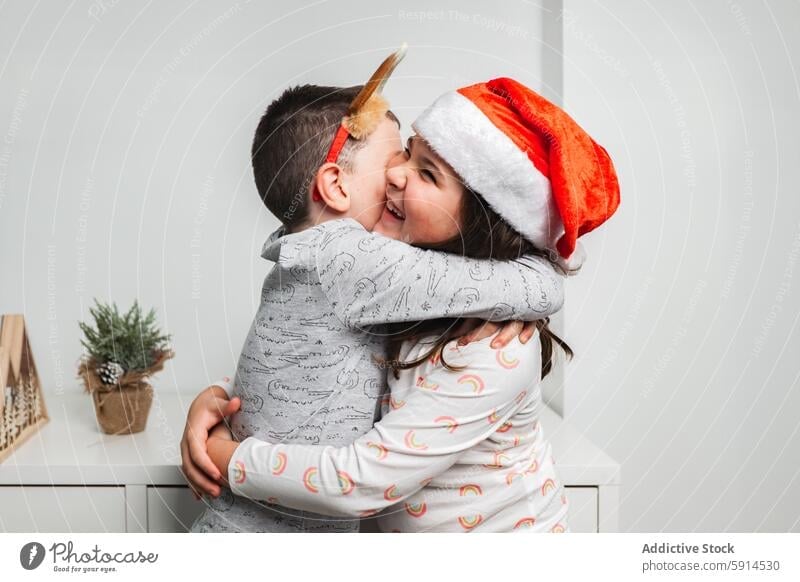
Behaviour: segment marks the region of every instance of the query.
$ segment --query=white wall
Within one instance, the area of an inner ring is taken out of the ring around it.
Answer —
[[[252,180],[248,154],[254,129],[267,104],[289,85],[306,82],[348,85],[362,83],[386,55],[407,40],[411,49],[386,91],[406,130],[419,111],[444,91],[495,76],[510,75],[542,89],[541,9],[532,3],[436,2],[335,2],[193,2],[143,3],[103,0],[70,4],[16,0],[0,7],[0,141],[0,273],[0,312],[24,312],[45,390],[56,395],[79,389],[73,375],[81,352],[77,320],[86,319],[93,297],[115,301],[124,309],[137,297],[145,307],[155,307],[166,330],[173,333],[177,356],[155,380],[158,390],[181,390],[189,396],[220,375],[232,373],[257,304],[262,281],[271,264],[259,257],[262,243],[278,223],[261,204]]]
[[[800,250],[800,112],[798,80],[800,4],[787,2],[636,2],[621,0],[565,1],[565,107],[611,151],[622,179],[622,205],[606,229],[586,236],[591,254],[582,275],[569,281],[565,334],[579,356],[566,370],[568,418],[623,465],[620,525],[621,531],[800,531],[800,502],[798,412],[800,404],[797,321],[800,311],[797,276]]]

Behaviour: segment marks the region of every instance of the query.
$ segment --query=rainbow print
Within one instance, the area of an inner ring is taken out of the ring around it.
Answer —
[[[378,454],[377,459],[380,460],[384,460],[388,454],[388,449],[382,444],[369,441],[367,443],[367,447],[372,448],[376,450]]]
[[[498,422],[500,418],[497,415],[496,407],[487,418],[488,422],[491,424]]]
[[[520,404],[527,394],[527,390],[522,390],[515,398],[515,400],[516,404]]]
[[[553,526],[554,527],[550,529],[551,533],[565,533],[565,529],[563,525],[559,523]]]
[[[407,448],[418,450],[424,450],[428,449],[428,446],[424,444],[414,442],[415,434],[415,430],[410,430],[406,432],[404,437],[404,441]]]
[[[480,394],[484,390],[485,384],[483,380],[480,376],[473,374],[464,374],[456,381],[460,384],[466,384],[472,387],[474,394]]]
[[[245,464],[241,461],[237,460],[235,463],[234,472],[234,481],[237,485],[245,482],[246,476]]]
[[[405,503],[405,509],[408,514],[415,518],[419,518],[423,516],[427,511],[427,507],[425,503],[421,502],[416,504],[409,503]]]
[[[369,517],[374,515],[378,513],[380,509],[374,509],[372,510],[366,510],[359,512],[359,516],[362,517]]]
[[[523,474],[518,472],[512,471],[508,473],[506,477],[506,481],[507,485],[511,485],[512,484],[515,477],[523,477]]]
[[[483,519],[482,515],[478,514],[468,516],[463,516],[458,518],[458,522],[463,529],[470,530],[482,523]]]
[[[389,404],[392,409],[396,410],[402,407],[406,404],[406,402],[402,400],[397,400],[393,398],[395,397],[390,396],[389,400]]]
[[[278,498],[273,496],[266,498],[266,503],[269,504],[278,504],[279,502]]]
[[[338,471],[337,474],[338,480],[342,495],[346,495],[350,494],[354,490],[355,484],[353,480],[348,473],[342,471]]]
[[[543,496],[546,496],[549,491],[555,490],[556,486],[554,481],[552,478],[548,478],[544,483],[542,486],[541,490]]]
[[[518,529],[522,527],[532,527],[535,523],[535,517],[524,517],[516,522],[513,529]]]
[[[439,387],[439,385],[435,383],[431,383],[427,382],[423,376],[419,376],[417,379],[416,386],[426,390],[436,391]]]
[[[453,433],[459,425],[457,421],[454,417],[450,416],[440,416],[434,419],[434,423],[445,423],[447,426],[447,432]]]
[[[504,422],[502,426],[495,430],[497,431],[495,432],[504,433],[508,431],[512,428],[513,428],[513,424],[512,423],[507,421],[508,422]]]
[[[285,471],[287,464],[287,458],[286,454],[282,452],[276,453],[272,468],[272,474],[276,476],[281,474]]]
[[[526,470],[525,473],[534,473],[538,471],[539,465],[538,467],[538,462],[535,458]]]
[[[318,472],[317,468],[313,467],[308,467],[303,475],[303,483],[306,489],[312,493],[318,493],[319,491],[318,485],[315,482]]]
[[[501,452],[495,452],[493,455],[493,463],[485,465],[483,466],[490,468],[498,468],[503,466],[504,461],[509,461],[509,456]]]
[[[392,485],[384,491],[384,498],[388,501],[392,501],[396,500],[401,497],[401,496],[397,489],[397,485]]]
[[[480,486],[476,484],[468,484],[461,487],[459,491],[459,496],[466,496],[473,495],[478,496],[482,495],[482,490]]]
[[[441,353],[442,352],[438,351],[437,352],[431,355],[429,359],[429,362],[435,366],[436,365],[440,362],[441,358]]]
[[[519,362],[519,359],[507,356],[504,350],[498,350],[496,356],[496,360],[501,367],[505,369],[512,369],[518,366]]]
[[[425,487],[426,487],[432,482],[433,478],[431,477],[420,481],[420,486]]]

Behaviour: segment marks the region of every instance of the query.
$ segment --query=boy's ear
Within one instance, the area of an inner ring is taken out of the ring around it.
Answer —
[[[322,202],[335,212],[344,213],[350,210],[350,197],[341,186],[341,182],[343,177],[344,172],[338,164],[331,162],[326,162],[318,169],[312,185],[322,198]]]

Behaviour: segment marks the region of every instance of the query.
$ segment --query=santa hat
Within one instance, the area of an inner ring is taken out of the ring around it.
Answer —
[[[513,79],[499,78],[444,94],[417,118],[412,127],[461,177],[470,188],[483,196],[490,206],[517,231],[541,250],[547,250],[569,275],[577,274],[585,258],[585,253],[577,238],[601,225],[615,212],[620,202],[618,181],[612,162],[605,149],[599,145],[563,110]]]

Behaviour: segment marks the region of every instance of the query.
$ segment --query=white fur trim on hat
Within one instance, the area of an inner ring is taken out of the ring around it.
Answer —
[[[552,194],[549,179],[540,172],[529,158],[511,139],[489,120],[478,107],[460,93],[454,91],[442,95],[412,123],[412,127],[464,180],[469,187],[483,196],[496,212],[502,216],[512,227],[541,250],[555,250],[557,241],[564,233],[564,228]],[[573,272],[580,268],[583,258],[578,256],[577,250],[567,259],[558,259]]]

